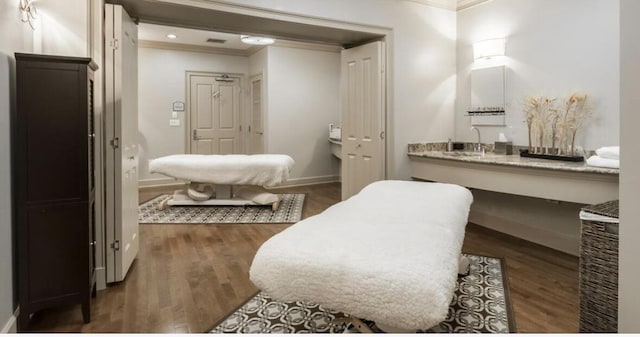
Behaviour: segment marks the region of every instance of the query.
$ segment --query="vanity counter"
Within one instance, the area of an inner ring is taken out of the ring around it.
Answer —
[[[517,154],[513,155],[500,155],[489,152],[482,156],[458,155],[447,154],[441,150],[441,142],[432,144],[410,144],[408,154],[410,161],[411,176],[417,179],[449,183],[490,191],[569,202],[588,204],[595,204],[618,199],[618,191],[619,169],[600,168],[588,166],[584,163],[567,162],[521,157]]]
[[[570,162],[521,157],[517,154],[511,155],[506,155],[496,154],[492,152],[488,152],[481,156],[466,156],[462,155],[458,156],[447,154],[442,151],[411,151],[407,153],[411,157],[420,157],[449,160],[464,162],[520,167],[564,171],[615,175],[619,175],[619,169],[604,168],[588,166],[583,162]]]

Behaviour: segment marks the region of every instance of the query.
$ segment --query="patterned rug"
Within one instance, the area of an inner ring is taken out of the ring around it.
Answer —
[[[459,278],[447,317],[443,322],[427,331],[415,331],[420,332],[455,333],[501,333],[516,332],[516,327],[509,297],[506,273],[501,259],[465,254],[471,261],[470,274]],[[298,302],[283,303],[275,301],[260,292],[211,329],[211,333],[343,333],[347,328],[349,332],[355,332],[352,325],[345,323],[334,324],[333,321],[347,315],[313,304]],[[365,321],[374,332],[382,332],[373,322]]]
[[[140,205],[139,208],[139,223],[144,224],[201,223],[294,223],[300,221],[305,198],[305,194],[281,194],[281,201],[278,210],[273,211],[270,205],[268,206],[172,206],[160,211],[157,206],[169,195],[162,195]]]

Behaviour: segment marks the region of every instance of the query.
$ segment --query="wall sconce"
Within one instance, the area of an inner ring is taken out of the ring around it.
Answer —
[[[19,8],[22,14],[21,22],[27,22],[33,30],[35,30],[34,23],[37,17],[37,9],[35,5],[35,0],[20,0]]]
[[[495,56],[505,56],[505,48],[506,40],[503,38],[497,38],[495,39],[491,39],[479,41],[473,44],[474,59],[479,59],[483,58],[488,59]]]

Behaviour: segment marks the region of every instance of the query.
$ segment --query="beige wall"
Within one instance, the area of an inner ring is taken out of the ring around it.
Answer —
[[[338,162],[330,153],[328,138],[328,123],[340,125],[340,53],[330,52],[269,46],[268,51],[268,74],[266,95],[268,99],[266,113],[267,152],[289,154],[296,162],[291,174],[291,182],[297,179],[324,178],[332,179],[338,176]]]
[[[640,22],[637,17],[640,12],[640,1],[634,0],[621,0],[620,4],[621,22],[621,93],[621,159],[620,216],[620,233],[619,298],[619,331],[629,333],[640,333],[640,246],[637,241],[640,236],[640,159],[638,148],[640,141],[638,129],[640,122],[640,39],[637,35],[640,31]]]
[[[13,251],[12,240],[13,236],[12,223],[11,183],[10,152],[10,111],[15,108],[15,83],[15,60],[13,54],[17,52],[33,52],[72,56],[87,56],[87,0],[43,1],[36,2],[40,14],[36,22],[35,32],[26,24],[21,22],[18,7],[19,0],[0,0],[0,191],[4,191],[0,196],[0,332],[4,332],[5,328],[10,330],[14,328],[12,316],[15,308],[14,303],[16,299],[13,294],[15,290],[13,262]],[[73,7],[74,11],[68,9]]]
[[[295,48],[270,46],[257,52],[250,57],[221,55],[149,48],[139,48],[139,121],[141,152],[140,169],[141,184],[153,184],[167,182],[166,176],[148,173],[148,160],[162,156],[185,152],[186,145],[185,112],[178,112],[181,127],[169,126],[172,101],[185,101],[186,85],[186,71],[223,72],[243,74],[243,88],[248,88],[248,77],[263,72],[265,86],[265,110],[266,152],[288,154],[297,162],[291,174],[291,181],[321,177],[334,177],[338,175],[337,161],[330,154],[328,144],[328,123],[339,124],[340,116],[339,86],[340,76],[340,53]],[[242,125],[248,125],[248,96],[243,94],[242,107],[245,117]]]
[[[186,102],[186,71],[215,72],[243,75],[242,86],[246,87],[246,75],[248,71],[248,58],[243,56],[234,56],[150,48],[139,48],[138,56],[139,100],[139,117],[140,167],[139,176],[142,183],[151,184],[158,179],[165,181],[167,177],[159,174],[149,174],[148,169],[148,160],[172,154],[186,153],[186,111],[178,113],[178,118],[182,124],[178,127],[169,126],[173,101],[179,101]],[[241,106],[247,105],[243,101]]]

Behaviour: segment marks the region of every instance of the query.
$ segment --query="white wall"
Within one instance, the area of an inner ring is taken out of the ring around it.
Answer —
[[[388,159],[390,163],[389,178],[409,179],[409,160],[407,154],[407,143],[445,140],[453,135],[454,123],[454,107],[456,84],[455,64],[456,12],[427,6],[414,1],[380,0],[322,0],[229,0],[228,2],[311,16],[357,23],[388,27],[393,29],[391,49],[393,53],[389,63],[393,72],[387,97],[392,105],[387,132],[388,138]]]
[[[36,2],[39,10],[44,9],[36,22],[36,32],[32,31],[28,24],[21,22],[18,7],[18,0],[0,0],[0,191],[4,191],[0,196],[0,332],[5,332],[4,329],[14,329],[12,317],[17,299],[14,295],[15,288],[13,268],[13,243],[11,190],[10,143],[10,111],[15,108],[15,60],[13,54],[17,52],[31,53],[36,52],[72,56],[86,56],[87,45],[86,12],[86,0],[67,0],[63,3],[58,1]],[[55,22],[66,22],[62,18],[70,12],[68,8],[73,8],[78,13],[74,20],[79,20],[69,26],[60,26]],[[46,35],[46,40],[39,38]],[[55,41],[52,36],[58,37]]]
[[[31,52],[33,47],[32,30],[25,24],[21,23],[16,1],[10,0],[0,0],[0,191],[4,191],[0,195],[0,285],[0,333],[10,319],[14,311],[14,293],[13,252],[15,248],[13,244],[12,213],[12,204],[10,191],[12,187],[11,176],[10,123],[10,111],[15,108],[14,96],[15,82],[15,65],[14,52]]]
[[[507,127],[480,127],[483,142],[491,143],[496,140],[499,132],[503,132],[518,145],[527,145],[527,128],[523,118],[522,103],[527,95],[545,95],[562,98],[577,90],[586,92],[595,109],[594,118],[585,129],[578,133],[577,144],[592,151],[601,146],[619,144],[619,9],[617,0],[494,0],[483,4],[458,12],[457,29],[457,72],[458,78],[456,112],[456,125],[455,140],[475,141],[476,133],[470,131],[470,118],[463,115],[470,106],[470,75],[473,64],[473,42],[490,38],[506,37],[506,57],[493,61],[506,64],[508,70],[506,83],[507,99],[506,115]]]
[[[618,0],[494,0],[459,12],[457,19],[457,88],[455,141],[476,141],[476,133],[470,131],[470,118],[463,115],[470,106],[470,74],[473,67],[503,64],[507,66],[507,83],[506,127],[480,127],[483,143],[491,143],[496,140],[500,131],[518,145],[528,145],[527,129],[522,116],[522,101],[528,95],[565,96],[575,90],[584,90],[595,105],[595,118],[585,130],[578,134],[577,145],[590,149],[619,143],[619,26]],[[469,221],[575,255],[579,255],[580,225],[578,215],[581,205],[570,203],[550,203],[540,199],[521,197],[510,198],[498,193],[477,192]],[[488,62],[481,60],[474,64],[472,45],[475,41],[506,36],[506,56]]]
[[[186,111],[177,113],[181,123],[180,127],[169,127],[169,119],[171,119],[172,103],[176,101],[186,102],[186,71],[220,72],[244,75],[242,86],[246,87],[248,68],[248,58],[243,56],[233,56],[149,48],[139,48],[138,58],[139,76],[139,126],[141,151],[140,156],[140,179],[151,183],[155,179],[167,179],[162,174],[148,174],[148,160],[168,155],[186,153]],[[241,106],[246,105],[242,101]]]
[[[268,46],[248,57],[220,55],[149,48],[139,48],[139,124],[141,151],[140,158],[140,177],[142,185],[166,182],[164,175],[148,174],[148,160],[170,154],[185,153],[186,145],[185,112],[179,112],[180,127],[169,127],[172,101],[185,101],[186,85],[186,71],[226,72],[243,74],[243,88],[247,88],[249,76],[262,73],[265,85],[265,110],[266,152],[289,154],[296,162],[290,178],[334,177],[338,175],[338,162],[330,155],[328,139],[328,123],[340,124],[339,84],[340,80],[340,53],[314,50]],[[248,96],[243,94],[242,109],[248,114]],[[243,124],[249,123],[247,114]]]
[[[36,44],[39,44],[34,51],[38,53],[55,55],[80,56],[88,56],[88,0],[66,0],[64,1],[37,1],[38,17],[35,34],[34,35]]]
[[[338,162],[330,153],[328,138],[328,123],[340,124],[340,53],[272,46],[268,46],[268,75],[266,96],[268,97],[266,116],[267,152],[289,154],[296,162],[291,174],[292,181],[296,178],[332,177],[338,176]]]
[[[621,90],[620,94],[621,102],[621,157],[620,212],[620,221],[619,307],[619,332],[632,333],[640,333],[640,270],[639,266],[640,248],[637,241],[640,236],[640,194],[640,159],[637,148],[640,141],[640,135],[637,128],[640,123],[640,115],[638,109],[640,104],[640,40],[638,36],[640,29],[640,22],[637,17],[640,12],[640,1],[634,0],[621,0],[620,12],[621,16]]]

